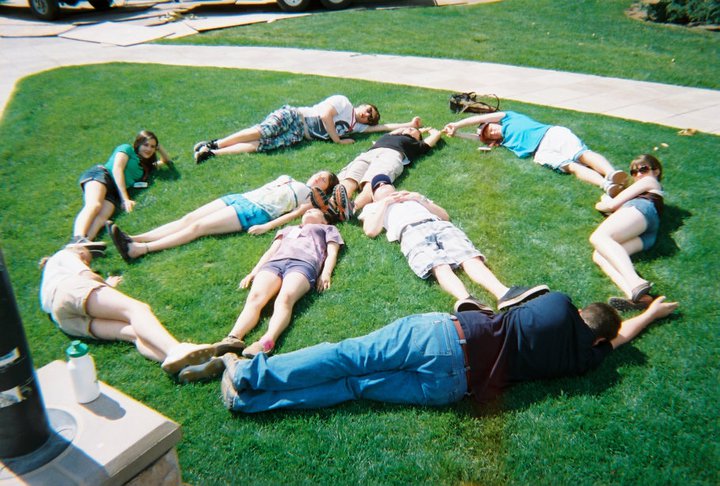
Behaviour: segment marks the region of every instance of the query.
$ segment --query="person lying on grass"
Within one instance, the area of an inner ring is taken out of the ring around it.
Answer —
[[[136,203],[129,196],[128,189],[133,187],[135,183],[147,181],[150,174],[161,164],[171,164],[170,158],[160,144],[156,135],[152,131],[144,130],[137,134],[133,145],[123,144],[116,147],[104,165],[96,165],[82,173],[79,182],[84,198],[84,206],[75,218],[73,236],[70,245],[85,246],[100,253],[105,247],[104,242],[91,243],[119,206],[128,213],[133,210]]]
[[[337,228],[328,224],[326,217],[320,210],[312,208],[303,215],[301,225],[286,227],[279,231],[269,249],[260,259],[253,269],[240,283],[241,288],[251,287],[244,307],[228,336],[214,345],[216,357],[229,352],[241,353],[245,357],[251,358],[260,353],[271,354],[279,337],[290,323],[294,306],[299,299],[314,287],[320,293],[330,288],[332,275],[343,240]],[[219,357],[200,365],[185,368],[179,376],[180,381],[192,381],[211,378],[219,374],[225,366]],[[274,296],[274,308],[267,330],[260,339],[246,348],[243,339],[258,323],[262,310]]]
[[[393,182],[401,174],[405,166],[409,165],[432,149],[442,136],[442,132],[431,128],[420,129],[412,127],[397,129],[379,138],[370,149],[359,155],[340,171],[339,175],[340,183],[335,187],[332,195],[329,199],[329,210],[341,221],[346,221],[352,217],[356,209],[360,209],[372,201],[372,193],[370,183],[375,175],[386,174]],[[350,201],[359,189],[360,193],[354,201]],[[423,132],[430,134],[424,141]]]
[[[508,289],[485,264],[485,258],[474,246],[465,233],[451,223],[448,213],[441,207],[417,192],[397,191],[387,175],[382,174],[374,177],[371,183],[373,203],[367,205],[358,218],[362,220],[364,233],[372,238],[378,236],[385,228],[389,242],[399,241],[401,250],[412,270],[418,277],[425,279],[433,274],[443,290],[456,298],[460,307],[455,311],[471,309],[479,302],[468,291],[464,284],[454,272],[454,268],[461,267],[472,281],[480,285],[496,297],[498,309],[502,310],[548,291],[548,287],[544,285],[529,287],[514,286]]]
[[[112,276],[104,279],[89,267],[93,257],[87,248],[73,247],[61,250],[40,262],[43,271],[40,292],[40,306],[64,333],[74,337],[102,340],[119,340],[133,343],[142,356],[160,363],[163,370],[172,376],[187,366],[203,363],[214,355],[214,346],[206,344],[179,343],[164,327],[147,304],[132,298],[113,288],[121,282],[122,277]]]
[[[224,405],[233,412],[253,413],[285,408],[303,409],[327,407],[351,400],[365,399],[391,403],[441,407],[471,395],[480,402],[488,401],[513,384],[533,380],[581,375],[597,367],[611,351],[630,341],[652,322],[670,314],[678,306],[658,296],[642,314],[622,322],[616,310],[604,303],[594,303],[578,311],[567,295],[552,291],[501,314],[494,314],[489,307],[454,314],[438,313],[417,314],[402,318],[368,335],[347,339],[335,344],[326,343],[271,357],[261,354],[249,361],[229,352],[223,356],[225,368],[221,383]]]
[[[294,107],[286,105],[268,115],[263,122],[220,139],[198,142],[194,147],[194,158],[198,164],[216,156],[243,153],[265,152],[298,144],[305,140],[328,140],[340,144],[350,144],[355,142],[352,138],[342,138],[353,133],[366,133],[388,131],[404,127],[420,127],[421,120],[417,117],[406,123],[379,124],[380,115],[377,108],[370,104],[362,104],[354,107],[346,96],[333,95],[311,107]]]
[[[185,244],[207,235],[224,234],[245,231],[253,235],[260,235],[285,224],[303,215],[307,210],[312,208],[313,191],[326,193],[338,183],[337,176],[330,171],[322,171],[315,174],[305,183],[300,182],[287,175],[283,175],[255,190],[241,194],[232,194],[222,197],[202,206],[179,219],[138,235],[130,236],[125,233],[115,224],[110,225],[110,231],[113,242],[124,259],[129,262],[146,254],[163,250]]]
[[[513,111],[507,111],[478,115],[447,124],[444,129],[449,136],[454,136],[459,128],[478,125],[477,135],[482,142],[491,147],[499,145],[507,148],[520,158],[532,156],[535,162],[563,174],[571,173],[581,180],[599,187],[612,197],[616,196],[623,188],[627,180],[627,173],[615,169],[605,157],[591,150],[571,131],[565,127],[542,124],[527,116]]]
[[[620,311],[645,309],[653,300],[649,293],[653,284],[638,275],[631,260],[631,255],[652,248],[657,238],[658,230],[664,205],[664,194],[660,182],[662,178],[662,165],[654,155],[644,154],[634,159],[630,165],[630,173],[634,178],[634,183],[613,198],[604,195],[596,205],[596,209],[609,215],[592,234],[589,239],[594,248],[593,260],[623,292],[626,298],[612,298],[607,302]]]

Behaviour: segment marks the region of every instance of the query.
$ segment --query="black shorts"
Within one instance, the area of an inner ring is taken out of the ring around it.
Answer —
[[[120,194],[117,189],[115,182],[110,173],[103,165],[96,165],[82,173],[79,179],[79,183],[84,192],[84,184],[90,181],[96,181],[106,186],[106,192],[105,199],[113,204],[116,208],[120,208],[121,204]]]

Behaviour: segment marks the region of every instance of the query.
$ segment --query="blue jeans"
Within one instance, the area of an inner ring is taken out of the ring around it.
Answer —
[[[338,343],[324,343],[289,353],[268,357],[261,353],[251,360],[240,362],[231,379],[238,394],[231,410],[249,413],[285,408],[314,408],[330,406],[350,400],[365,399],[394,403],[439,406],[459,401],[467,392],[464,357],[450,314],[431,313],[404,317],[368,335],[344,340]]]

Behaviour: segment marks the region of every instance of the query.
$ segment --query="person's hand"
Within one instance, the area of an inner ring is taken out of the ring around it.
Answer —
[[[246,289],[250,286],[255,276],[255,275],[252,271],[251,273],[247,275],[241,280],[239,284],[239,288]]]
[[[611,213],[612,211],[609,201],[601,199],[595,206],[595,209],[603,213]]]
[[[343,144],[343,145],[347,144],[351,144],[355,143],[355,140],[351,138],[343,138],[345,139],[340,139],[339,144]]]
[[[411,122],[412,127],[417,128],[423,127],[422,126],[422,121],[420,117],[417,116],[413,118]]]
[[[322,292],[330,288],[331,284],[331,279],[330,275],[325,276],[324,272],[318,279],[316,286],[318,292]]]
[[[105,283],[109,286],[114,288],[115,287],[116,287],[122,282],[123,278],[122,276],[108,276],[106,280],[105,278]]]
[[[136,204],[137,203],[133,200],[128,199],[128,200],[123,201],[122,205],[124,210],[129,213],[130,212],[132,212]]]
[[[267,232],[271,228],[266,224],[261,224],[259,225],[255,225],[250,227],[247,232],[252,235],[261,235]]]
[[[675,302],[665,302],[666,296],[659,296],[650,304],[648,308],[645,312],[652,316],[653,320],[662,318],[667,316],[677,309],[679,303]]]
[[[448,123],[443,129],[443,130],[448,136],[453,137],[457,129],[457,125],[454,123]]]

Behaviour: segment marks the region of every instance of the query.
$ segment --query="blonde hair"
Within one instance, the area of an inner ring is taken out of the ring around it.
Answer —
[[[73,252],[77,254],[80,258],[88,264],[92,261],[92,255],[90,251],[86,248],[77,246],[66,247],[62,249]],[[38,266],[40,270],[44,270],[47,263],[51,257],[49,256],[43,256],[38,262]]]

